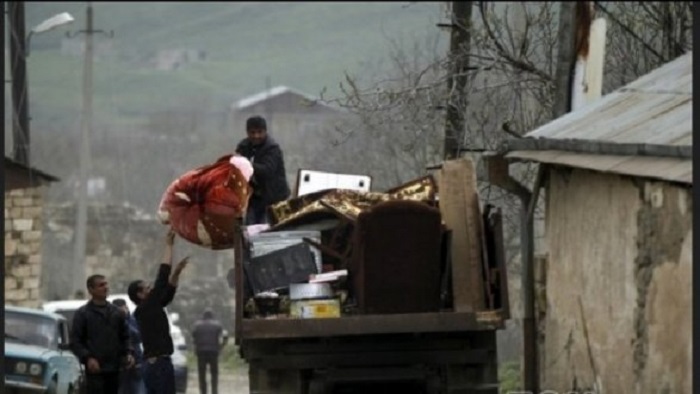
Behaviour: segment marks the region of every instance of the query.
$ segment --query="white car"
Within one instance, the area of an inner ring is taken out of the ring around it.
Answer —
[[[49,312],[57,313],[66,317],[69,327],[72,322],[75,311],[87,302],[86,300],[60,300],[47,302],[42,305],[42,310]],[[175,324],[179,319],[179,313],[171,313],[167,312],[170,328],[170,333],[173,340],[174,347],[180,350],[187,350],[186,341],[181,329]],[[111,302],[115,299],[121,298],[125,300],[131,313],[135,310],[136,306],[129,298],[127,294],[115,294],[108,296],[107,300]]]

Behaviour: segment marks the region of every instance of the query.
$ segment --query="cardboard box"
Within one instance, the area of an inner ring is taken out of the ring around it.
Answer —
[[[331,299],[299,300],[295,300],[291,302],[290,311],[290,316],[296,318],[329,318],[340,317],[340,301],[336,298]]]

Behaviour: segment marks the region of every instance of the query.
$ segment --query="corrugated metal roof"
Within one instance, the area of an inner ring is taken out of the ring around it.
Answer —
[[[597,141],[618,144],[638,144],[684,146],[692,146],[692,52],[689,52],[625,86],[574,112],[569,113],[527,134],[524,138],[555,140]],[[567,165],[608,172],[612,172],[692,183],[692,160],[631,156],[614,156],[552,151],[519,150],[508,153],[507,158]],[[679,166],[664,166],[667,161]]]
[[[560,151],[518,151],[514,152],[519,160],[534,161],[544,163],[555,164],[604,172],[663,180],[683,183],[692,184],[692,160],[654,157],[585,154]]]

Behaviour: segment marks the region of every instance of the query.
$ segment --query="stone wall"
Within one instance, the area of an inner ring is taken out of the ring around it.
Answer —
[[[41,240],[42,236],[42,221],[43,187],[34,187],[36,188],[16,189],[5,193],[5,208],[4,212],[5,224],[5,245],[4,262],[5,266],[4,293],[6,305],[38,307],[40,300],[40,283],[42,264]]]
[[[86,257],[86,275],[98,273],[105,275],[110,283],[111,294],[126,293],[127,284],[134,279],[153,281],[164,250],[164,239],[167,228],[150,215],[128,205],[94,204],[88,208],[88,233]],[[234,294],[225,281],[228,269],[233,267],[233,250],[214,251],[190,244],[184,240],[177,238],[173,255],[175,263],[185,256],[191,256],[189,265],[181,277],[177,294],[169,310],[180,314],[179,325],[190,342],[189,329],[196,320],[200,318],[204,308],[209,307],[214,310],[215,315],[229,332],[233,333],[233,316]],[[42,293],[45,300],[67,299],[72,297],[75,291],[71,286],[70,269],[73,254],[75,211],[74,204],[49,205],[45,209],[45,232],[43,248],[47,256],[52,256],[45,266]]]
[[[556,168],[550,172],[546,213],[547,223],[548,257],[544,263],[540,262],[540,284],[545,286],[538,294],[541,335],[540,365],[542,388],[566,393],[571,390],[614,393],[691,393],[692,252],[692,187],[575,169]]]
[[[164,239],[167,228],[150,215],[128,205],[94,204],[88,207],[88,233],[86,245],[86,277],[97,273],[105,275],[109,280],[112,293],[125,293],[127,284],[134,279],[154,280],[163,252]],[[74,204],[46,206],[45,225],[47,232],[43,240],[45,253],[51,256],[51,264],[45,268],[43,294],[46,300],[64,299],[69,298],[77,291],[86,289],[72,289],[70,275],[74,249],[75,208]],[[191,263],[180,282],[180,286],[187,286],[190,279],[212,277],[225,278],[228,266],[232,266],[232,251],[213,251],[190,244],[184,240],[178,239],[175,245],[174,262],[186,255],[191,255]]]

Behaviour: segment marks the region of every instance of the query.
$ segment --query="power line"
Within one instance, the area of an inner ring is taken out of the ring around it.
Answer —
[[[660,60],[665,63],[666,59],[633,31],[632,31],[630,27],[624,24],[608,10],[599,2],[595,0],[594,5],[604,13],[615,23],[631,36],[642,44],[642,46],[654,55]]]

